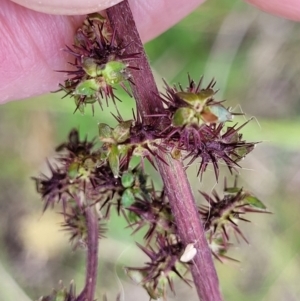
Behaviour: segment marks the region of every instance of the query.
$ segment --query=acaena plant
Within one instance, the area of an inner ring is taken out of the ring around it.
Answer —
[[[137,246],[147,255],[148,260],[143,267],[125,267],[126,274],[137,284],[141,285],[153,300],[165,299],[167,288],[175,292],[175,281],[180,279],[190,286],[195,285],[200,301],[223,301],[213,261],[235,260],[226,255],[234,237],[248,241],[239,228],[239,221],[247,221],[246,214],[267,211],[264,204],[250,192],[238,186],[236,177],[232,185],[225,182],[223,195],[218,195],[215,191],[210,195],[200,191],[199,195],[207,201],[207,206],[197,206],[185,173],[187,167],[197,162],[198,168],[197,176],[201,179],[210,164],[213,168],[216,179],[220,178],[219,165],[224,163],[232,174],[240,167],[240,161],[255,148],[256,142],[245,141],[240,131],[248,122],[240,125],[232,121],[234,115],[224,102],[217,99],[216,81],[212,80],[205,86],[202,78],[195,80],[188,76],[186,84],[171,85],[165,82],[164,91],[158,92],[127,1],[123,2],[107,10],[107,18],[97,13],[89,15],[74,35],[74,44],[64,49],[74,58],[70,63],[70,70],[62,70],[67,76],[65,82],[60,84],[60,89],[74,101],[74,111],[84,113],[87,108],[95,112],[95,105],[99,104],[100,109],[105,110],[105,104],[112,102],[117,109],[120,99],[116,94],[116,88],[120,87],[136,100],[137,105],[130,120],[124,119],[118,110],[115,118],[118,124],[114,127],[104,123],[98,123],[99,136],[92,140],[82,139],[76,129],[72,129],[67,140],[56,148],[56,162],[48,164],[51,174],[35,177],[36,187],[44,202],[44,210],[55,207],[62,216],[62,228],[69,233],[69,240],[74,248],[84,248],[87,254],[86,265],[86,280],[82,292],[76,292],[73,282],[68,290],[62,286],[40,300],[45,301],[96,301],[95,293],[97,278],[99,241],[106,238],[107,223],[113,209],[131,227],[133,234],[145,228],[144,241]],[[164,186],[159,192],[143,167],[146,159],[160,172]],[[139,157],[139,163],[132,168],[132,157]],[[190,270],[192,274],[193,282],[187,274]]]

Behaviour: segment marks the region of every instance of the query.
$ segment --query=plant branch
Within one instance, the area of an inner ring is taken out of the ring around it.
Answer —
[[[85,214],[87,226],[87,260],[86,279],[85,286],[81,293],[77,298],[76,301],[92,301],[96,298],[94,298],[96,288],[98,267],[98,234],[99,229],[97,212],[96,212],[94,207],[87,206],[85,210]]]
[[[178,229],[179,235],[184,244],[194,243],[198,251],[194,259],[194,264],[192,270],[194,281],[200,300],[205,301],[222,301],[218,280],[211,254],[199,216],[187,177],[181,161],[173,160],[170,156],[163,153],[158,153],[169,165],[157,160],[157,164],[162,177]],[[138,110],[142,116],[161,113],[163,109],[162,103],[159,98],[159,94],[140,38],[127,0],[126,0],[106,10],[111,26],[116,32],[117,39],[128,45],[127,49],[128,53],[140,53],[139,66],[140,70],[132,70],[132,77],[135,84],[131,86],[135,98],[137,103]],[[151,123],[150,117],[146,122]]]

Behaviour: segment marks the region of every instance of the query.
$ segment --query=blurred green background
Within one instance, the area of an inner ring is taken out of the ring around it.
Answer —
[[[147,44],[146,48],[158,85],[162,87],[162,76],[170,83],[181,82],[183,86],[187,86],[187,72],[197,80],[203,74],[207,83],[214,77],[220,90],[216,96],[218,100],[227,99],[227,105],[233,107],[235,112],[245,112],[246,118],[257,117],[244,130],[244,138],[250,141],[262,141],[242,164],[243,168],[240,172],[240,184],[250,190],[264,202],[273,215],[255,214],[248,216],[252,223],[241,226],[250,244],[236,243],[228,255],[237,259],[240,263],[216,264],[225,300],[262,301],[300,301],[300,287],[298,283],[300,275],[300,121],[300,24],[268,15],[240,1],[228,0],[210,0],[167,32]],[[80,113],[72,114],[74,107],[73,101],[66,99],[61,100],[59,94],[49,94],[26,100],[2,105],[0,109],[0,210],[0,299],[4,301],[29,301],[51,292],[61,278],[67,286],[73,278],[79,292],[84,281],[84,253],[81,249],[73,252],[67,237],[59,228],[60,216],[51,210],[42,215],[42,204],[30,177],[48,171],[44,160],[54,155],[54,147],[63,141],[72,127],[78,128],[83,136],[93,137],[97,135],[97,122],[114,123],[107,108],[102,113],[97,106],[94,118],[89,110],[83,117]],[[114,216],[109,225],[108,238],[100,242],[100,275],[97,293],[99,298],[106,291],[110,300],[114,300],[118,292],[123,292],[124,300],[148,300],[146,293],[125,277],[121,266],[136,266],[145,260],[130,234],[130,229],[124,230],[124,222]],[[222,190],[222,179],[227,174],[226,169],[222,170],[219,184],[214,180],[212,167],[207,171],[201,184],[196,177],[197,167],[191,167],[188,172],[197,200],[203,202],[197,191]],[[178,282],[176,296],[169,294],[169,300],[198,300],[194,290]],[[119,107],[125,118],[130,117],[133,101],[124,95],[123,102]],[[245,117],[238,117],[237,121],[244,123]]]

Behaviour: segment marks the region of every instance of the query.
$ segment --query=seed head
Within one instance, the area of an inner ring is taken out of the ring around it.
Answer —
[[[138,67],[131,65],[131,62],[138,58],[139,54],[135,53],[127,54],[127,45],[123,45],[116,40],[115,36],[115,32],[111,32],[109,25],[101,15],[95,14],[85,20],[81,28],[78,29],[74,40],[74,44],[72,48],[67,46],[65,50],[74,57],[74,61],[69,63],[73,66],[73,70],[67,71],[60,71],[67,74],[68,78],[60,87],[66,94],[74,98],[76,109],[83,113],[85,106],[91,104],[93,109],[94,102],[98,102],[102,109],[102,100],[105,99],[108,105],[108,98],[112,98],[114,104],[116,99],[120,100],[115,96],[114,91],[116,85],[120,85],[124,90],[130,94],[124,83],[128,81],[132,82],[131,78],[130,69],[139,69]]]
[[[151,261],[147,262],[145,267],[139,268],[127,267],[125,270],[130,278],[137,283],[142,284],[147,291],[151,299],[165,298],[167,286],[169,286],[172,292],[175,293],[175,290],[173,280],[175,274],[187,284],[190,285],[190,281],[182,276],[184,275],[188,269],[188,265],[179,261],[179,258],[184,249],[182,243],[175,241],[169,241],[168,237],[164,235],[158,234],[156,241],[156,251],[153,247],[146,248],[138,244],[144,253],[149,257]]]
[[[136,202],[129,207],[128,210],[136,215],[136,221],[130,225],[135,228],[134,233],[138,231],[145,226],[149,227],[144,237],[148,245],[151,242],[152,238],[156,236],[158,232],[170,235],[176,233],[176,226],[173,215],[172,216],[170,205],[166,196],[164,190],[160,193],[155,192],[154,189],[149,194],[150,198],[138,199],[137,198]]]
[[[106,154],[107,159],[115,177],[119,177],[119,170],[123,163],[128,166],[133,156],[141,157],[141,162],[143,167],[145,158],[155,167],[153,156],[163,161],[165,161],[158,154],[158,150],[166,151],[162,145],[162,141],[159,129],[152,125],[146,125],[143,119],[139,114],[133,118],[135,119],[125,121],[120,117],[116,117],[119,123],[114,129],[105,124],[101,123],[98,125],[100,142],[101,140],[103,143],[103,150]]]
[[[238,131],[249,122],[245,122],[241,127],[236,128],[237,124],[231,127],[227,127],[223,124],[206,126],[202,129],[199,130],[199,135],[200,139],[195,139],[195,137],[187,141],[180,147],[189,153],[184,158],[191,158],[187,165],[188,167],[199,157],[201,161],[197,176],[198,175],[202,176],[208,165],[210,162],[213,166],[216,178],[218,181],[219,173],[219,162],[222,161],[226,164],[230,172],[240,167],[238,162],[254,149],[256,143],[247,142],[241,138],[244,137]]]
[[[246,213],[251,212],[267,213],[265,205],[251,193],[243,190],[243,188],[238,188],[236,180],[234,187],[228,188],[225,180],[224,197],[220,198],[216,191],[213,191],[213,197],[203,192],[200,192],[205,199],[209,203],[209,207],[202,206],[200,209],[200,213],[204,224],[205,230],[209,232],[211,236],[209,239],[210,241],[216,233],[218,240],[220,232],[222,235],[222,241],[229,241],[229,231],[233,230],[235,234],[240,235],[247,243],[247,240],[238,227],[238,221],[240,220],[248,222],[250,221],[243,217]]]
[[[62,223],[62,227],[64,231],[68,232],[70,236],[69,240],[75,249],[79,246],[87,247],[87,241],[88,229],[85,208],[83,207],[80,208],[74,201],[73,206],[70,203],[66,212],[61,212],[64,216],[64,222]],[[99,223],[99,231],[98,235],[99,239],[105,237],[104,234],[106,232],[106,228],[102,223]],[[100,222],[100,218],[99,221]]]
[[[161,101],[167,106],[166,111],[166,115],[168,115],[171,121],[173,128],[178,129],[188,127],[194,127],[198,128],[206,124],[210,124],[221,123],[232,120],[233,116],[229,110],[224,107],[221,103],[214,100],[214,96],[217,92],[214,88],[216,83],[213,79],[206,88],[202,88],[202,76],[197,86],[195,82],[188,76],[189,86],[184,90],[181,85],[170,87],[165,81],[165,86],[166,94],[161,94]]]
[[[70,287],[68,290],[63,285],[61,281],[60,284],[60,288],[57,290],[53,290],[52,294],[47,296],[44,296],[39,299],[39,301],[75,301],[77,297],[76,298],[75,286],[73,282],[71,282]]]

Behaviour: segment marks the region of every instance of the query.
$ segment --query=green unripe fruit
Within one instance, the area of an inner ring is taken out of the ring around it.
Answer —
[[[88,57],[84,57],[82,60],[82,67],[87,74],[92,77],[100,76],[102,74],[102,70],[101,70],[99,65],[98,65],[94,59]]]
[[[127,172],[123,174],[121,179],[122,185],[124,188],[128,188],[133,186],[134,182],[134,176],[131,172]]]
[[[127,65],[122,62],[118,61],[110,61],[104,65],[104,67],[102,70],[102,74],[105,79],[106,83],[110,85],[114,85],[119,83],[125,80],[129,77],[129,75],[126,71],[126,69]]]
[[[183,126],[187,124],[193,123],[195,115],[195,111],[193,109],[185,107],[184,107],[176,110],[175,114],[173,116],[172,121],[172,125],[178,127],[179,127]]]
[[[87,79],[89,80],[84,80],[80,83],[77,86],[74,92],[75,95],[79,95],[92,96],[99,90],[99,85],[95,79]]]
[[[130,188],[127,188],[122,195],[121,202],[124,207],[130,207],[135,201],[134,195]]]

